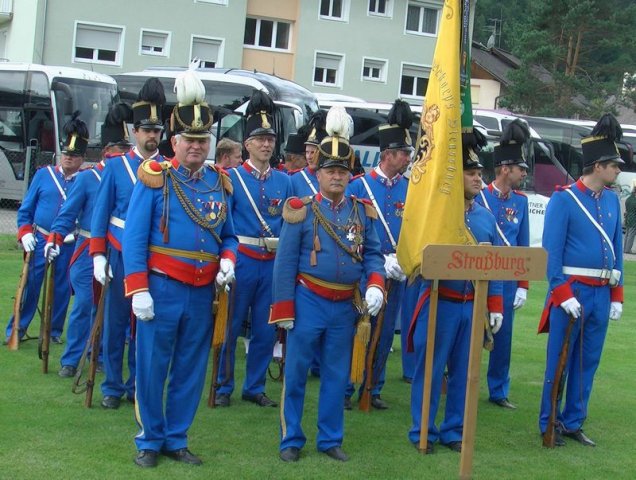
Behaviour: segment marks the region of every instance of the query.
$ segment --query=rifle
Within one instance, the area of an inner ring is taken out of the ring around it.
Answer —
[[[556,434],[556,426],[557,404],[561,396],[563,390],[565,378],[563,374],[567,363],[571,333],[573,326],[577,319],[573,316],[570,316],[568,325],[565,332],[565,336],[559,357],[551,392],[551,411],[547,427],[543,435],[543,446],[547,448],[555,448]]]
[[[376,318],[375,328],[373,334],[366,359],[365,373],[366,371],[364,386],[359,401],[359,410],[366,412],[370,412],[371,400],[371,391],[374,386],[374,367],[377,349],[382,332],[387,302],[385,302],[382,307]],[[386,292],[387,299],[388,298],[392,285],[392,281],[387,279]],[[383,365],[378,365],[380,371]]]
[[[41,322],[38,349],[38,355],[42,362],[42,372],[48,374],[49,347],[51,330],[52,314],[54,296],[55,262],[46,261],[44,274],[44,283],[43,288],[44,294],[42,302],[43,317]]]
[[[23,261],[23,265],[19,280],[14,302],[14,319],[11,334],[7,344],[10,350],[18,350],[19,346],[19,334],[21,314],[24,303],[24,291],[27,283],[30,264],[33,252],[31,251],[25,254]]]
[[[84,404],[86,408],[91,408],[92,404],[92,399],[99,354],[101,346],[101,342],[107,293],[110,282],[110,276],[106,273],[105,282],[101,290],[95,317],[89,338],[86,345],[75,376],[72,388],[73,393],[83,393],[81,387],[85,386],[86,395]],[[88,372],[85,384],[80,384],[83,367],[89,351],[90,351]],[[108,273],[109,263],[109,253],[106,260],[106,271]]]
[[[217,294],[213,304],[213,311],[215,314],[215,321],[213,334],[211,343],[213,355],[212,369],[210,387],[208,399],[208,408],[215,408],[216,396],[216,392],[219,386],[218,379],[218,370],[221,350],[226,340],[228,329],[228,322],[232,321],[234,301],[235,285],[235,280],[230,285],[230,296],[224,287],[217,288]]]

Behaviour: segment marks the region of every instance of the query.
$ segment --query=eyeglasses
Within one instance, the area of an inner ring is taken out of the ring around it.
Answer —
[[[251,138],[254,142],[262,144],[266,143],[270,143],[274,144],[276,141],[276,137],[272,136],[256,136]]]

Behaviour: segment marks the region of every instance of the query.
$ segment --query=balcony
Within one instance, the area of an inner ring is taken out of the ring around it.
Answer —
[[[13,0],[0,0],[0,26],[8,23],[12,20],[13,14]]]

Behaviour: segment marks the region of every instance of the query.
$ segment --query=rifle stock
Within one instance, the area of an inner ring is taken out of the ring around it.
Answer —
[[[371,407],[371,391],[374,385],[374,364],[375,362],[377,349],[383,328],[386,306],[386,302],[385,302],[376,318],[376,322],[368,353],[367,353],[365,369],[365,380],[359,402],[359,410],[366,412],[369,412]],[[392,286],[392,281],[387,279],[386,293],[387,299]]]
[[[9,349],[14,351],[19,349],[19,328],[23,303],[24,290],[26,286],[30,264],[33,252],[31,251],[25,254],[23,261],[23,265],[19,280],[14,302],[14,319],[11,334],[7,344]]]
[[[570,316],[568,325],[565,332],[565,336],[559,357],[551,392],[551,411],[547,427],[543,435],[543,446],[547,448],[555,448],[556,438],[556,425],[557,405],[563,386],[563,374],[567,363],[571,331],[577,318]]]
[[[215,314],[215,323],[211,342],[213,354],[211,379],[208,400],[208,408],[216,408],[216,392],[219,386],[218,381],[218,372],[221,350],[228,336],[229,329],[228,324],[232,322],[235,287],[235,281],[230,284],[230,296],[224,287],[217,288],[217,294],[213,306],[213,311]]]
[[[44,274],[44,283],[43,314],[40,329],[39,347],[38,351],[39,357],[42,361],[42,373],[47,374],[48,370],[49,351],[51,330],[52,312],[54,296],[55,262],[47,262]]]

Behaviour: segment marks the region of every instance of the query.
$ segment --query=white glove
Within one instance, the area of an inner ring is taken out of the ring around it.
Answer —
[[[581,314],[582,307],[578,301],[575,297],[571,297],[560,304],[561,308],[569,315],[575,318],[579,318]]]
[[[101,284],[105,286],[106,274],[106,258],[104,255],[98,254],[93,257],[94,278]],[[109,278],[113,278],[112,270],[109,265],[108,272]]]
[[[384,296],[383,291],[379,288],[375,286],[371,286],[367,288],[365,295],[365,300],[367,304],[367,309],[370,315],[374,316],[378,314],[382,306],[384,300]]]
[[[503,315],[504,314],[491,312],[490,314],[489,312],[489,320],[491,328],[493,334],[496,334],[500,329],[502,325],[503,321]]]
[[[284,329],[285,330],[289,330],[293,329],[294,325],[294,321],[292,320],[283,320],[276,323],[276,325],[280,328]]]
[[[154,303],[152,297],[148,291],[142,291],[144,292],[135,293],[132,298],[132,306],[133,312],[138,319],[143,321],[152,320],[154,317]]]
[[[623,308],[623,306],[621,302],[611,302],[610,307],[609,319],[611,320],[618,321],[620,318],[622,314]]]
[[[403,272],[397,260],[395,252],[384,256],[385,260],[385,264],[384,267],[388,278],[393,279],[398,281],[402,281],[406,279],[406,277]]]
[[[66,235],[63,241],[64,244],[70,244],[74,243],[76,239],[75,235],[71,233],[71,234]]]
[[[519,287],[516,291],[515,296],[513,303],[513,309],[518,309],[522,307],[523,307],[526,302],[527,298],[527,289]]]
[[[219,269],[216,278],[216,283],[220,286],[225,286],[232,282],[235,278],[234,263],[229,259],[224,258],[220,260]]]
[[[36,240],[35,236],[31,233],[27,233],[22,236],[20,240],[22,244],[23,248],[25,252],[30,252],[34,251],[36,244]]]
[[[44,257],[50,262],[52,262],[60,253],[60,247],[54,243],[52,242],[47,242],[44,249]]]

